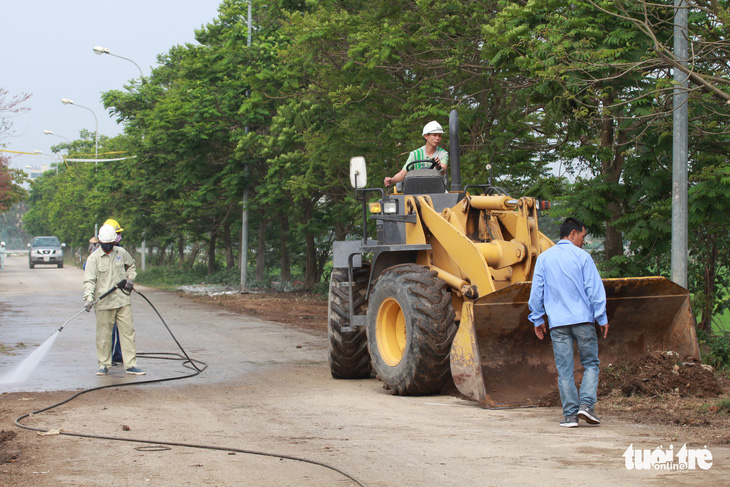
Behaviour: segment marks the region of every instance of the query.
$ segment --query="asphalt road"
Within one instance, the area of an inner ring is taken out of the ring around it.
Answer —
[[[682,448],[681,431],[623,423],[604,415],[601,427],[560,428],[558,408],[487,410],[452,396],[396,397],[386,393],[377,380],[337,381],[329,376],[326,339],[277,324],[236,315],[165,292],[140,288],[156,306],[190,356],[208,363],[208,369],[195,378],[168,383],[102,390],[84,396],[53,411],[28,418],[28,425],[123,438],[213,445],[301,457],[335,466],[370,486],[655,485],[726,485],[730,450],[727,446],[712,446],[713,466],[708,470],[627,470],[623,454],[631,444],[634,449]],[[25,384],[0,385],[3,429],[16,429],[25,452],[17,462],[0,467],[0,485],[144,485],[153,486],[206,485],[281,486],[357,485],[350,479],[320,466],[279,458],[179,447],[144,452],[134,443],[75,438],[66,436],[44,437],[16,428],[8,418],[48,405],[76,391],[93,386],[186,374],[179,363],[140,358],[139,365],[150,372],[146,377],[126,377],[118,366],[106,377],[96,377],[93,315],[84,313],[69,323]],[[0,276],[0,341],[9,352],[0,353],[0,374],[13,368],[82,307],[81,271],[72,267],[28,269],[25,258],[10,258]],[[133,298],[138,352],[176,352],[176,346],[152,310],[139,296]]]

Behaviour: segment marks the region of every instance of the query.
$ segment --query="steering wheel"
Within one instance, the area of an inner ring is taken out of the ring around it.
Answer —
[[[434,159],[424,159],[420,160],[416,160],[409,163],[408,163],[406,167],[406,171],[410,171],[415,165],[424,162],[431,162],[431,167],[430,165],[429,169],[434,169],[439,163]]]

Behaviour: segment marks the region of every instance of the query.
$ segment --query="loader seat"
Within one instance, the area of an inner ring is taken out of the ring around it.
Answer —
[[[426,194],[443,193],[447,190],[444,180],[439,172],[435,169],[416,169],[408,172],[403,181],[402,190],[403,194]]]

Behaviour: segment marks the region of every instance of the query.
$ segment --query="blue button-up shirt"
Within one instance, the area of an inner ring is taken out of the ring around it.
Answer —
[[[596,322],[602,326],[608,322],[606,311],[606,296],[604,287],[597,269],[589,253],[580,248],[567,239],[564,239],[538,256],[534,272],[529,302],[530,314],[528,318],[537,327],[544,323],[544,315],[547,314],[550,328],[575,324]]]

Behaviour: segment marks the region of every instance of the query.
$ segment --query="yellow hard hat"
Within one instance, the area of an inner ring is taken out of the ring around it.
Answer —
[[[111,225],[114,229],[116,233],[121,233],[123,230],[117,221],[113,219],[107,219],[104,223],[104,225]]]

